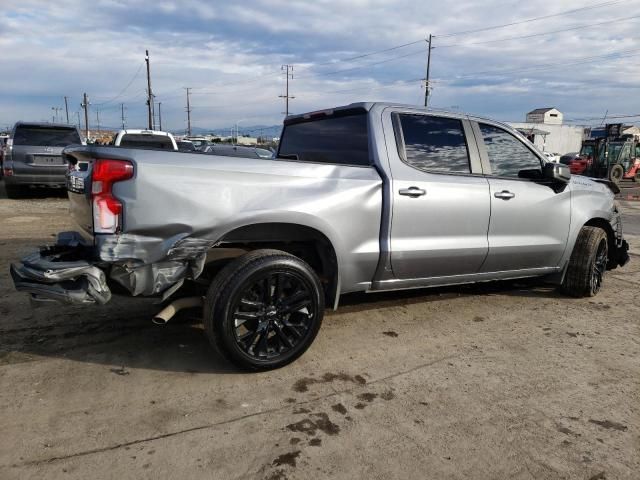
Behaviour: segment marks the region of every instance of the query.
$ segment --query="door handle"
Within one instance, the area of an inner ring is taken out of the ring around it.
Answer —
[[[504,200],[508,200],[515,197],[515,194],[506,190],[502,190],[504,191],[494,193],[494,197],[499,198]]]
[[[399,194],[404,196],[408,196],[412,198],[416,198],[420,196],[422,196],[426,194],[426,190],[418,188],[418,187],[413,186],[406,189],[401,189],[399,190]]]

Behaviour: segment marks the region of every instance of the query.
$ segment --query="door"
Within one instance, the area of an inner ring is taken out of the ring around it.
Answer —
[[[490,191],[491,211],[488,235],[489,253],[480,271],[489,272],[554,267],[558,265],[566,247],[570,222],[571,195],[569,186],[554,184],[543,178],[541,160],[526,143],[525,138],[519,138],[501,127],[485,123],[474,125],[484,169],[489,172],[488,178]]]
[[[469,122],[455,117],[438,116],[421,113],[393,113],[393,121],[396,146],[388,150],[392,180],[392,213],[390,238],[391,264],[395,279],[405,280],[477,273],[488,252],[487,232],[490,206],[488,180],[482,176],[480,161]]]

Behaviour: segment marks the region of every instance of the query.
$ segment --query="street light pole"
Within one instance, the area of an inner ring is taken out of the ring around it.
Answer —
[[[241,122],[246,120],[247,119],[242,119],[237,121],[235,126],[236,126],[235,144],[237,147],[239,132],[239,125]]]

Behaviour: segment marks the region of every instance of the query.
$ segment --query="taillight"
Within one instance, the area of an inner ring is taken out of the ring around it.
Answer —
[[[99,159],[94,162],[92,174],[92,191],[94,227],[94,232],[99,233],[115,233],[121,228],[121,222],[122,204],[112,193],[112,187],[114,183],[132,178],[134,173],[134,168],[132,163],[124,160],[106,159]]]

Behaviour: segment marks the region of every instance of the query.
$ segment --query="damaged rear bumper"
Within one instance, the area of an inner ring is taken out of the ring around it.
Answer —
[[[112,293],[109,285],[119,289],[123,287],[133,296],[161,296],[164,301],[179,288],[186,279],[197,279],[202,272],[211,242],[197,239],[183,239],[171,242],[164,254],[160,251],[157,256],[162,258],[149,262],[139,258],[155,250],[149,246],[157,239],[125,235],[101,237],[89,245],[77,232],[64,232],[59,234],[55,245],[41,248],[38,252],[32,253],[10,267],[10,272],[17,290],[29,293],[34,300],[42,301],[51,300],[69,304],[105,304],[111,299]]]
[[[53,300],[68,304],[106,304],[111,298],[111,292],[107,285],[104,273],[99,269],[85,262],[65,262],[65,268],[58,265],[51,269],[45,266],[49,262],[34,255],[24,259],[22,264],[12,264],[10,270],[16,290],[30,293],[33,299],[42,301]]]
[[[87,259],[86,248],[77,242],[77,238],[60,238],[55,246],[41,248],[39,252],[35,252],[23,258],[20,263],[11,264],[10,271],[16,289],[30,294],[33,299],[39,301],[56,301],[68,304],[106,304],[111,298],[111,292],[108,286],[105,272]]]

